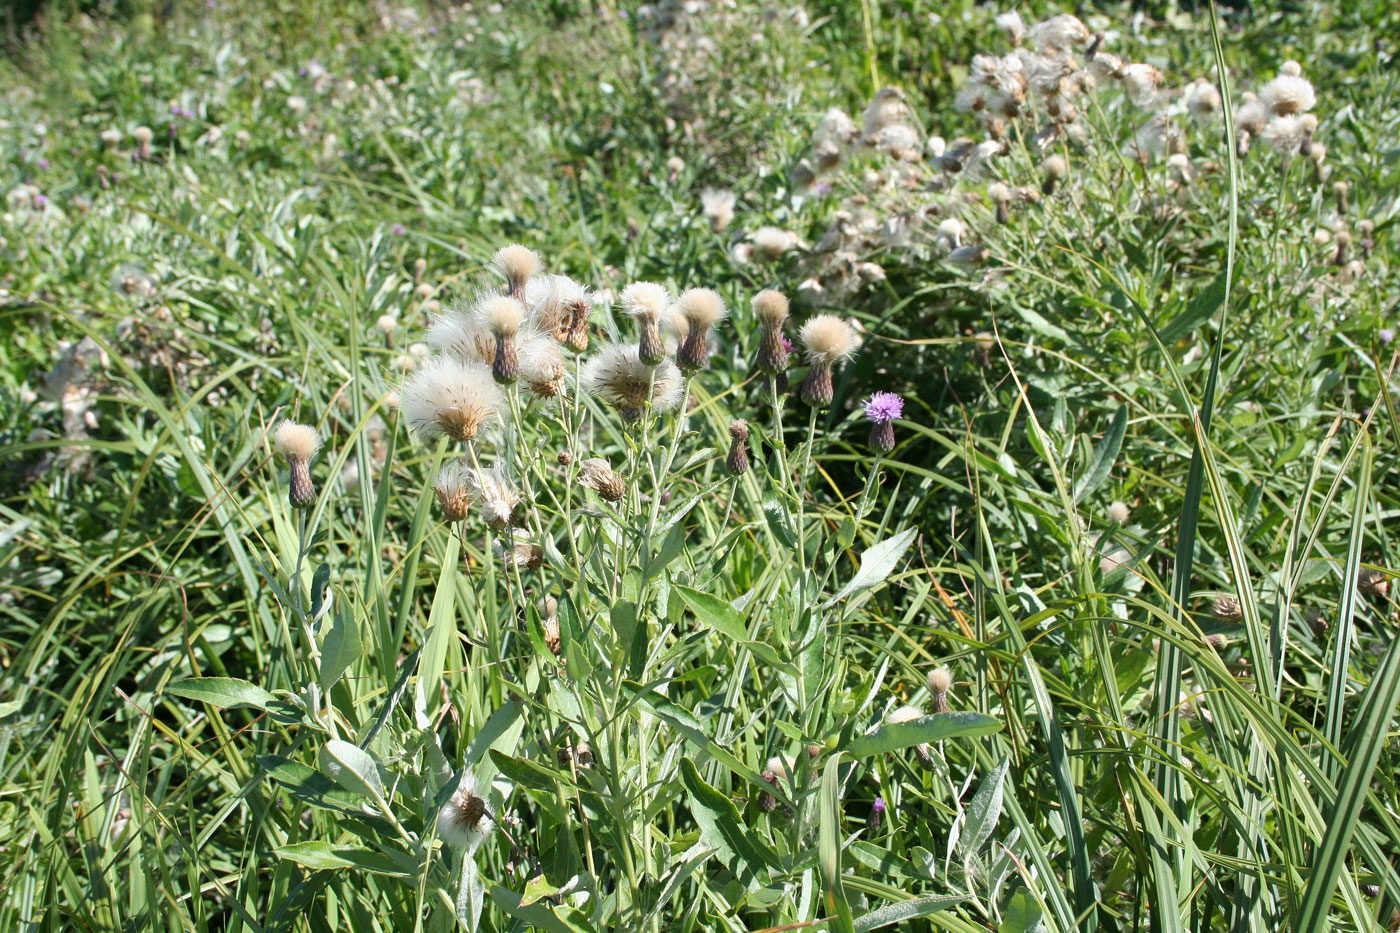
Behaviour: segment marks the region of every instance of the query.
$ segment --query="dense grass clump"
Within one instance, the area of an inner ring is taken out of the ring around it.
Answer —
[[[1383,3],[1196,10],[808,2],[353,4],[310,2],[49,11],[5,63],[0,160],[8,174],[0,238],[0,790],[4,929],[383,930],[1385,930],[1400,924],[1394,515],[1397,149],[1396,12]]]

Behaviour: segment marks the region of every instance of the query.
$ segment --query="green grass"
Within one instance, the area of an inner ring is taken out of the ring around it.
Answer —
[[[68,14],[57,7],[5,63],[0,152],[9,193],[0,239],[0,779],[0,927],[29,930],[863,930],[1387,930],[1400,918],[1395,722],[1400,676],[1391,581],[1396,460],[1394,219],[1400,176],[1394,11],[1385,3],[1134,14],[1108,5],[1084,17],[1112,53],[1160,67],[1171,89],[1225,70],[1221,92],[1236,105],[1294,58],[1313,85],[1326,174],[1257,140],[1239,153],[1231,118],[1198,123],[1170,109],[1181,158],[1139,157],[1131,143],[1148,116],[1107,76],[1077,101],[1077,129],[1036,147],[1043,118],[1011,121],[1002,153],[970,172],[857,146],[801,190],[828,107],[860,115],[880,85],[900,86],[919,138],[984,139],[976,117],[953,106],[975,54],[1011,51],[989,8],[907,0],[712,11],[666,31],[633,4],[509,3],[504,10],[319,2],[274,12],[256,4]],[[578,384],[570,353],[563,402],[509,389],[503,418],[472,445],[418,439],[394,409],[404,361],[436,312],[499,286],[488,260],[512,241],[612,300],[593,311],[589,353],[636,334],[614,299],[633,280],[715,289],[732,309],[680,409],[629,423]],[[794,325],[821,311],[858,322],[860,351],[837,367],[830,409],[775,398],[752,364],[760,335],[749,301],[763,287],[794,296]],[[453,456],[505,464],[526,499],[517,532],[543,547],[539,569],[511,567],[491,550],[509,532],[444,520],[431,484]],[[270,429],[288,416],[320,430],[313,508],[294,511]],[[493,818],[465,847],[440,836],[436,818],[466,773]],[[880,389],[906,396],[893,452],[873,453],[859,402]],[[1056,191],[996,216],[992,182],[1039,191],[1053,154],[1071,169]],[[584,458],[606,457],[627,491],[611,502],[577,481]],[[742,254],[762,226],[789,230],[803,245],[771,261]],[[954,675],[948,711],[900,722],[899,707],[935,708],[925,675],[942,665]],[[699,210],[706,187],[737,193],[734,222],[716,232]],[[732,477],[725,463],[731,420],[748,419],[751,470]],[[132,160],[140,125],[154,128],[150,159]],[[957,244],[985,251],[970,265],[948,261]],[[1022,8],[1027,25],[1060,8]]]

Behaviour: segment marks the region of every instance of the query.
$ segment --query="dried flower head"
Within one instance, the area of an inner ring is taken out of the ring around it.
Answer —
[[[465,363],[478,363],[490,367],[494,361],[496,340],[489,330],[482,325],[475,314],[460,310],[452,310],[436,316],[429,325],[427,339],[430,346],[441,353],[447,354]]]
[[[1158,94],[1163,82],[1163,76],[1159,69],[1151,65],[1138,63],[1125,66],[1119,76],[1130,99],[1137,107],[1148,108],[1155,106],[1158,101]]]
[[[520,493],[507,477],[504,466],[498,462],[487,468],[476,468],[466,473],[466,479],[469,486],[471,498],[477,501],[482,519],[495,532],[522,523],[524,503]]]
[[[1204,123],[1208,122],[1219,116],[1223,106],[1220,93],[1214,84],[1203,79],[1199,79],[1188,88],[1186,96],[1187,108],[1192,117],[1199,122]]]
[[[488,814],[485,799],[478,794],[477,782],[469,771],[463,774],[453,794],[438,813],[436,824],[439,837],[447,844],[455,848],[471,851],[492,828],[492,822]]]
[[[561,396],[567,393],[566,377],[567,371],[560,343],[553,337],[544,333],[527,333],[522,335],[516,350],[520,381],[537,397],[546,398]]]
[[[462,461],[447,463],[440,469],[434,484],[434,492],[443,511],[444,517],[448,522],[458,522],[464,520],[469,513],[471,501],[471,486],[469,478],[469,467]]]
[[[1221,594],[1212,602],[1212,613],[1219,621],[1234,622],[1240,621],[1243,617],[1242,607],[1239,600],[1235,597],[1227,594]]]
[[[681,294],[676,305],[686,324],[686,334],[676,354],[676,362],[684,373],[692,374],[704,368],[708,362],[708,330],[728,316],[728,310],[718,293],[709,288],[691,288]]]
[[[1108,517],[1110,522],[1121,525],[1127,523],[1130,517],[1130,511],[1128,505],[1121,501],[1115,501],[1108,507]]]
[[[660,335],[660,321],[670,305],[671,297],[669,292],[663,285],[647,282],[633,282],[625,288],[620,297],[621,309],[636,322],[638,330],[638,351],[640,360],[648,365],[656,365],[665,357],[666,351]]]
[[[931,696],[931,707],[933,714],[948,712],[947,696],[952,682],[951,673],[947,669],[939,667],[929,672],[926,679],[927,686]]]
[[[770,289],[759,292],[752,300],[752,307],[760,326],[759,335],[759,345],[756,362],[757,368],[761,371],[773,375],[786,372],[788,365],[788,350],[783,334],[783,326],[789,314],[789,300],[779,292]]]
[[[1364,593],[1375,598],[1383,600],[1388,597],[1390,582],[1388,574],[1384,571],[1372,568],[1367,568],[1358,573],[1358,588]]]
[[[798,245],[798,237],[789,231],[774,226],[763,226],[754,231],[750,237],[754,253],[758,258],[768,261],[775,261],[781,258],[784,254]]]
[[[1052,53],[1072,50],[1090,42],[1092,35],[1083,22],[1071,14],[1060,14],[1038,24],[1031,31],[1031,37],[1040,53]]]
[[[621,500],[626,492],[626,483],[623,477],[612,469],[607,460],[600,458],[589,458],[580,462],[579,483],[596,491],[604,501],[615,502]]]
[[[537,275],[528,280],[525,288],[528,327],[550,336],[562,343],[568,338],[573,300],[586,296],[586,289],[571,278],[561,275]]]
[[[425,440],[442,435],[464,442],[473,440],[484,423],[498,415],[502,408],[502,397],[489,369],[479,364],[468,363],[446,356],[439,356],[429,360],[413,374],[400,391],[400,407],[410,427]]]
[[[1287,116],[1277,116],[1270,120],[1260,135],[1261,140],[1285,157],[1299,153],[1307,135],[1306,126],[1300,116],[1291,115]]]
[[[730,225],[734,216],[734,208],[737,200],[734,192],[728,190],[708,188],[701,192],[700,196],[702,213],[714,232],[721,233]]]
[[[493,541],[492,545],[494,554],[502,560],[505,570],[516,569],[523,571],[534,571],[544,565],[544,552],[541,546],[523,535],[516,533],[512,535],[509,548],[500,540]]]
[[[491,334],[495,342],[492,363],[492,375],[496,382],[503,384],[513,384],[519,376],[519,366],[516,351],[516,336],[525,318],[525,307],[521,301],[509,296],[494,295],[485,297],[476,307],[475,312],[478,326]]]
[[[1312,109],[1316,103],[1316,96],[1312,84],[1302,76],[1282,73],[1263,86],[1259,92],[1259,99],[1270,112],[1278,117],[1303,113]]]
[[[492,264],[494,268],[506,281],[506,294],[520,301],[524,302],[526,285],[529,279],[538,273],[541,265],[538,254],[524,246],[517,244],[512,244],[498,250],[493,257]]]
[[[647,404],[659,412],[671,410],[679,404],[683,390],[682,377],[676,365],[667,358],[654,366],[642,363],[636,345],[614,344],[605,347],[585,363],[581,376],[582,384],[586,390],[619,410],[625,420],[634,421],[640,418]]]
[[[1044,179],[1041,190],[1045,195],[1052,195],[1060,181],[1068,175],[1068,161],[1062,156],[1057,154],[1046,159],[1043,165],[1044,173]]]
[[[828,407],[834,396],[832,373],[835,363],[852,355],[857,347],[857,338],[850,324],[835,315],[823,314],[814,317],[805,322],[798,335],[805,348],[810,365],[809,371],[800,389],[800,397],[812,407]]]
[[[310,475],[309,463],[321,447],[321,437],[314,427],[285,419],[278,424],[273,433],[273,441],[276,448],[287,460],[290,468],[289,501],[294,508],[303,509],[311,507],[316,500],[316,491]]]

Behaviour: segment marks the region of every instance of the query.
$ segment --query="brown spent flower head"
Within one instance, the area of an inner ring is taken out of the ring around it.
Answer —
[[[1358,588],[1367,595],[1377,599],[1383,600],[1388,598],[1390,583],[1388,574],[1383,570],[1368,568],[1358,572]]]
[[[857,346],[857,338],[849,323],[835,315],[821,314],[806,321],[799,332],[799,338],[803,345],[810,363],[809,371],[799,391],[800,397],[811,407],[824,408],[830,405],[834,396],[832,376],[834,363],[852,356]]]
[[[709,358],[708,341],[708,330],[728,316],[728,310],[718,293],[709,288],[692,288],[682,293],[676,305],[688,326],[684,340],[676,353],[676,361],[683,373],[691,375],[706,367]]]
[[[512,244],[498,250],[493,257],[492,264],[495,269],[506,281],[506,289],[505,294],[519,301],[524,302],[527,281],[539,272],[541,264],[539,256],[532,250],[518,244]]]
[[[783,326],[789,315],[789,300],[779,292],[770,289],[759,292],[752,300],[753,311],[759,323],[759,345],[756,361],[757,368],[762,372],[774,375],[786,372],[789,364],[789,352],[783,336]]]
[[[952,680],[950,672],[944,668],[939,667],[929,672],[927,676],[927,686],[931,696],[931,708],[933,713],[944,713],[948,711],[947,695],[951,686]]]
[[[581,376],[584,389],[618,410],[626,421],[638,421],[648,403],[657,412],[669,411],[679,405],[683,392],[682,377],[676,365],[667,358],[652,367],[640,361],[637,345],[612,344],[604,347],[585,363]]]
[[[470,851],[492,829],[492,822],[487,812],[486,801],[479,795],[475,778],[468,772],[463,775],[455,791],[439,812],[436,821],[438,836],[451,847]]]
[[[528,280],[526,287],[527,322],[530,328],[551,336],[560,343],[567,341],[571,320],[571,309],[574,301],[587,295],[585,288],[569,277],[561,275],[537,275]]]
[[[520,380],[536,397],[545,398],[567,395],[566,375],[567,371],[561,346],[552,336],[544,333],[527,333],[521,335],[516,352]]]
[[[429,360],[413,374],[400,391],[400,409],[410,427],[425,441],[441,435],[465,442],[473,441],[483,424],[500,413],[503,403],[500,391],[487,367],[439,355]]]
[[[604,501],[615,502],[621,500],[626,492],[626,483],[623,477],[612,469],[607,460],[602,458],[588,458],[580,463],[579,482],[583,485],[594,490]]]
[[[465,475],[470,488],[471,498],[478,501],[482,518],[489,528],[498,532],[512,526],[521,524],[524,519],[524,502],[520,493],[508,479],[503,465],[499,462],[486,469],[476,468]]]
[[[539,544],[518,533],[513,533],[509,550],[501,540],[493,541],[493,552],[501,559],[506,570],[517,569],[524,571],[538,570],[544,563],[544,550]]]
[[[1212,614],[1221,621],[1235,622],[1240,621],[1243,617],[1242,607],[1239,600],[1235,597],[1227,594],[1220,594],[1214,601],[1212,605]]]
[[[309,463],[321,447],[321,437],[314,427],[297,423],[289,419],[283,419],[274,430],[273,439],[275,447],[288,461],[290,472],[289,501],[293,508],[304,509],[311,507],[316,500],[316,492],[309,470]]]
[[[440,470],[434,484],[434,492],[443,511],[444,517],[448,522],[459,522],[465,519],[469,513],[471,502],[471,490],[468,465],[459,461],[446,464]]]
[[[739,419],[732,421],[729,427],[731,442],[728,454],[726,458],[726,468],[731,475],[736,477],[742,475],[748,471],[749,467],[747,444],[749,430],[746,420]]]
[[[670,293],[664,286],[649,282],[634,282],[625,287],[620,297],[621,309],[636,323],[638,330],[638,349],[640,361],[648,365],[657,365],[667,355],[660,333],[660,320],[670,304]]]

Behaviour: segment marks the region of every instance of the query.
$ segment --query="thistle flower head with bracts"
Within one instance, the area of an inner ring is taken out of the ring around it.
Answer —
[[[525,319],[526,309],[521,300],[508,296],[487,296],[476,306],[475,313],[478,326],[490,333],[495,342],[492,364],[492,375],[496,382],[505,385],[513,384],[519,376],[519,365],[516,350],[516,338]]]
[[[604,501],[615,502],[621,500],[626,492],[626,483],[623,477],[612,469],[608,461],[602,458],[587,458],[580,463],[579,482],[583,485],[594,490]]]
[[[448,845],[454,848],[469,851],[473,850],[492,829],[493,823],[487,812],[486,800],[478,793],[477,781],[471,773],[467,772],[461,778],[454,792],[438,813],[436,823],[438,836]]]
[[[638,346],[639,360],[648,365],[655,365],[665,358],[666,352],[660,333],[660,321],[670,305],[671,297],[669,292],[664,286],[649,282],[634,282],[625,287],[620,297],[621,309],[636,323],[638,334]]]
[[[931,696],[931,708],[933,713],[944,713],[948,711],[947,695],[952,683],[951,673],[946,669],[940,667],[929,672],[927,676],[927,687]]]
[[[285,419],[278,424],[273,433],[274,445],[287,461],[290,469],[289,502],[294,508],[301,509],[309,508],[315,503],[316,491],[310,475],[309,462],[321,448],[321,437],[314,427]]]
[[[783,333],[783,326],[789,315],[789,299],[779,292],[770,289],[759,292],[752,300],[752,308],[759,325],[759,346],[756,359],[756,366],[762,372],[772,375],[786,372],[789,364],[789,345]]]
[[[492,258],[492,267],[505,279],[506,285],[505,294],[522,302],[526,296],[526,287],[528,280],[539,272],[541,264],[538,254],[524,246],[517,244],[512,244],[499,249]]]
[[[580,377],[585,390],[618,410],[626,421],[638,421],[648,405],[658,413],[677,408],[683,393],[683,382],[680,371],[672,361],[665,359],[653,366],[641,362],[637,345],[613,344],[603,348],[585,363]]]
[[[872,424],[870,439],[870,446],[882,454],[893,450],[895,443],[893,421],[902,417],[904,398],[894,393],[880,391],[872,394],[864,404],[864,415]]]
[[[800,389],[800,397],[811,407],[824,408],[830,406],[834,395],[832,375],[835,364],[852,356],[857,348],[859,340],[850,324],[836,315],[820,314],[804,323],[799,333],[799,338],[805,349],[810,365],[809,371]]]
[[[471,500],[470,468],[465,462],[449,462],[440,469],[434,484],[434,492],[443,511],[444,518],[450,522],[459,522],[465,519],[469,513]]]
[[[729,429],[731,443],[726,459],[726,467],[731,476],[739,476],[747,472],[749,468],[749,462],[747,448],[747,441],[749,434],[749,429],[747,421],[739,419],[731,422]]]
[[[728,310],[722,298],[710,288],[693,288],[682,293],[676,305],[687,326],[685,337],[677,351],[676,361],[682,371],[688,375],[698,372],[707,365],[709,356],[708,343],[709,330],[728,316]]]
[[[438,356],[429,360],[414,372],[400,390],[400,409],[410,427],[424,440],[443,435],[462,442],[474,441],[482,426],[502,410],[503,398],[490,369],[480,364],[466,362],[446,356]]]
[[[477,501],[483,521],[494,531],[500,531],[508,527],[521,524],[523,520],[523,499],[520,493],[507,477],[504,466],[499,462],[488,468],[478,468],[465,473],[470,492],[471,498]]]

